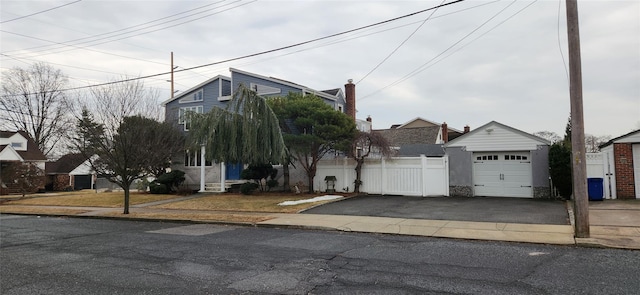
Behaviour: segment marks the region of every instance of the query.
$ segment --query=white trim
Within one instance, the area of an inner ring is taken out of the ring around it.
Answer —
[[[11,145],[6,145],[5,149],[0,150],[0,161],[17,161],[24,162],[24,160],[18,153]]]
[[[187,94],[192,92],[198,89],[198,88],[202,88],[206,85],[216,80],[217,79],[224,79],[228,81],[232,81],[230,77],[222,76],[223,75],[218,75],[201,83],[189,89],[188,89],[181,94],[162,102],[161,106],[165,106],[169,103],[175,100],[179,99],[183,97]]]

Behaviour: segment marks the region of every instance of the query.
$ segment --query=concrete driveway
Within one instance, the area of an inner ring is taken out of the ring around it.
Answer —
[[[472,198],[460,197],[425,197],[391,196],[368,195],[354,197],[316,207],[302,213],[315,214],[352,215],[403,218],[438,220],[450,220],[480,222],[568,225],[570,223],[565,201],[513,198],[501,198],[479,197]]]

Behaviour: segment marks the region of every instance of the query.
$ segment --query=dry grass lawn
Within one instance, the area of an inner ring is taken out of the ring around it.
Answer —
[[[46,208],[30,206],[3,205],[5,206],[0,206],[0,213],[26,214],[31,214],[54,215],[72,215],[81,214],[89,211],[63,208]]]
[[[228,194],[221,194],[208,196],[177,202],[153,206],[152,208],[174,209],[193,210],[235,211],[242,212],[256,212],[279,213],[293,213],[325,203],[332,202],[332,200],[288,206],[280,206],[277,204],[286,201],[294,201],[308,199],[318,196],[310,194],[288,194],[280,195],[276,194],[254,195]]]
[[[52,206],[65,206],[88,207],[124,207],[124,192],[120,191],[114,192],[105,192],[97,193],[92,190],[81,190],[83,191],[68,192],[52,194],[43,194],[29,195],[28,198],[4,202],[2,207],[5,205],[29,205]],[[130,205],[134,205],[181,197],[176,195],[170,195],[152,194],[135,192],[131,192],[130,197]]]

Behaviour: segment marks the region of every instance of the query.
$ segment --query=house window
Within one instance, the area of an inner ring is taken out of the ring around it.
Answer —
[[[190,125],[187,118],[187,114],[190,112],[196,113],[200,114],[203,113],[203,106],[192,106],[190,107],[183,107],[179,109],[178,120],[178,124],[184,124],[184,130],[188,132]]]
[[[185,150],[184,166],[189,167],[199,167],[202,165],[201,150],[193,151]],[[212,162],[208,160],[205,160],[205,166],[212,166]]]
[[[203,90],[201,89],[199,90],[194,93],[193,94],[193,101],[202,101],[203,99]]]
[[[23,146],[21,142],[12,142],[11,145],[13,148],[22,148],[22,146]]]

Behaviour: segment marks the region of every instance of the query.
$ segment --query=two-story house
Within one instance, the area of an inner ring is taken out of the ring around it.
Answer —
[[[286,96],[290,92],[315,95],[338,111],[344,112],[355,119],[355,85],[350,80],[345,86],[345,90],[338,88],[320,91],[293,82],[230,68],[230,77],[218,75],[164,102],[166,120],[173,123],[185,132],[189,132],[189,123],[185,118],[184,114],[190,111],[198,113],[205,113],[216,107],[225,108],[232,97],[232,92],[237,89],[241,84],[255,91],[262,97]],[[227,180],[235,180],[240,178],[240,173],[244,167],[243,163],[213,163],[205,160],[201,151],[195,152],[185,151],[184,157],[175,161],[171,167],[185,172],[185,184],[204,191],[207,183],[223,183]],[[370,122],[362,120],[356,120],[362,130],[371,130]]]
[[[11,179],[16,176],[7,175],[11,165],[33,165],[44,172],[45,164],[47,159],[37,145],[25,131],[0,131],[0,194],[12,193],[16,193],[20,190],[13,186],[17,183],[16,179]],[[38,188],[43,190],[44,187]],[[42,176],[44,179],[44,174]]]

